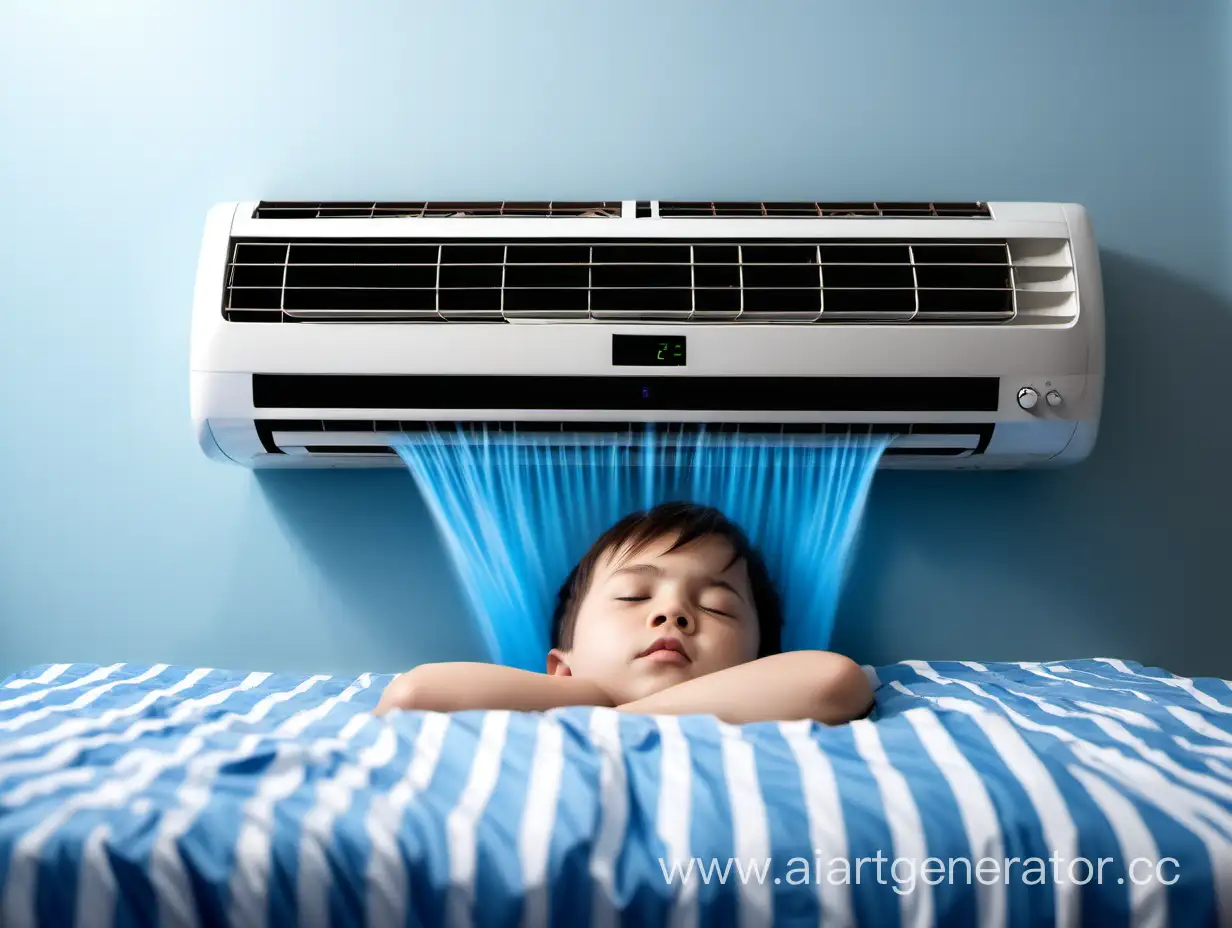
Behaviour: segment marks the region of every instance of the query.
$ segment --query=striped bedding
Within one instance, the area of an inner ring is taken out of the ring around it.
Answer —
[[[871,925],[1232,924],[1232,683],[1184,678],[1116,659],[1041,663],[907,662],[866,669],[876,682],[877,707],[871,719],[833,728],[803,723],[724,725],[709,717],[643,717],[584,707],[546,713],[369,714],[389,676],[291,676],[166,666],[56,664],[31,668],[0,683],[0,925],[51,925],[660,925],[866,924]]]

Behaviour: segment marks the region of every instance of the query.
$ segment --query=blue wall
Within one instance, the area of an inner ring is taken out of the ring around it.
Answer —
[[[1230,505],[1227,358],[1232,349],[1232,100],[1232,18],[1223,2],[883,2],[875,4],[672,2],[574,3],[216,2],[193,11],[157,0],[5,0],[0,11],[0,674],[42,660],[167,661],[261,669],[395,670],[419,661],[482,657],[436,537],[405,474],[254,474],[202,458],[188,430],[186,372],[190,294],[203,216],[214,201],[253,198],[816,198],[1077,200],[1093,210],[1107,277],[1109,368],[1105,425],[1095,457],[1077,470],[1027,474],[879,476],[837,643],[859,659],[1122,656],[1189,673],[1232,675],[1226,556]]]

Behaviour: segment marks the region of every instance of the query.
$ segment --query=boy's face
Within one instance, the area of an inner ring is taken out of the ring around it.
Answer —
[[[669,553],[674,538],[657,539],[632,556],[627,550],[608,552],[597,564],[590,586],[579,607],[570,651],[553,650],[548,656],[548,672],[591,677],[612,688],[621,702],[640,698],[681,682],[755,659],[759,648],[759,626],[745,560],[731,564],[734,550],[722,536],[705,536]]]

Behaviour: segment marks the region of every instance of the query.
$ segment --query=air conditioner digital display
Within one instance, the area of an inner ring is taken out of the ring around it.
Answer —
[[[612,336],[612,362],[614,366],[686,366],[686,338],[682,336],[665,337],[645,335],[621,335],[617,334]]]

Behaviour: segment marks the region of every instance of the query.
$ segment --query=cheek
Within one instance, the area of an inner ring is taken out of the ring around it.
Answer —
[[[714,656],[728,666],[756,659],[759,643],[759,632],[755,623],[742,623],[738,625],[732,624],[716,628],[712,639]]]
[[[753,660],[757,658],[760,646],[760,628],[754,623],[750,627],[745,629],[745,646],[748,660]]]
[[[579,615],[573,642],[573,666],[584,673],[589,669],[609,666],[623,661],[630,646],[631,636],[631,623],[623,616],[608,613],[599,608]]]

